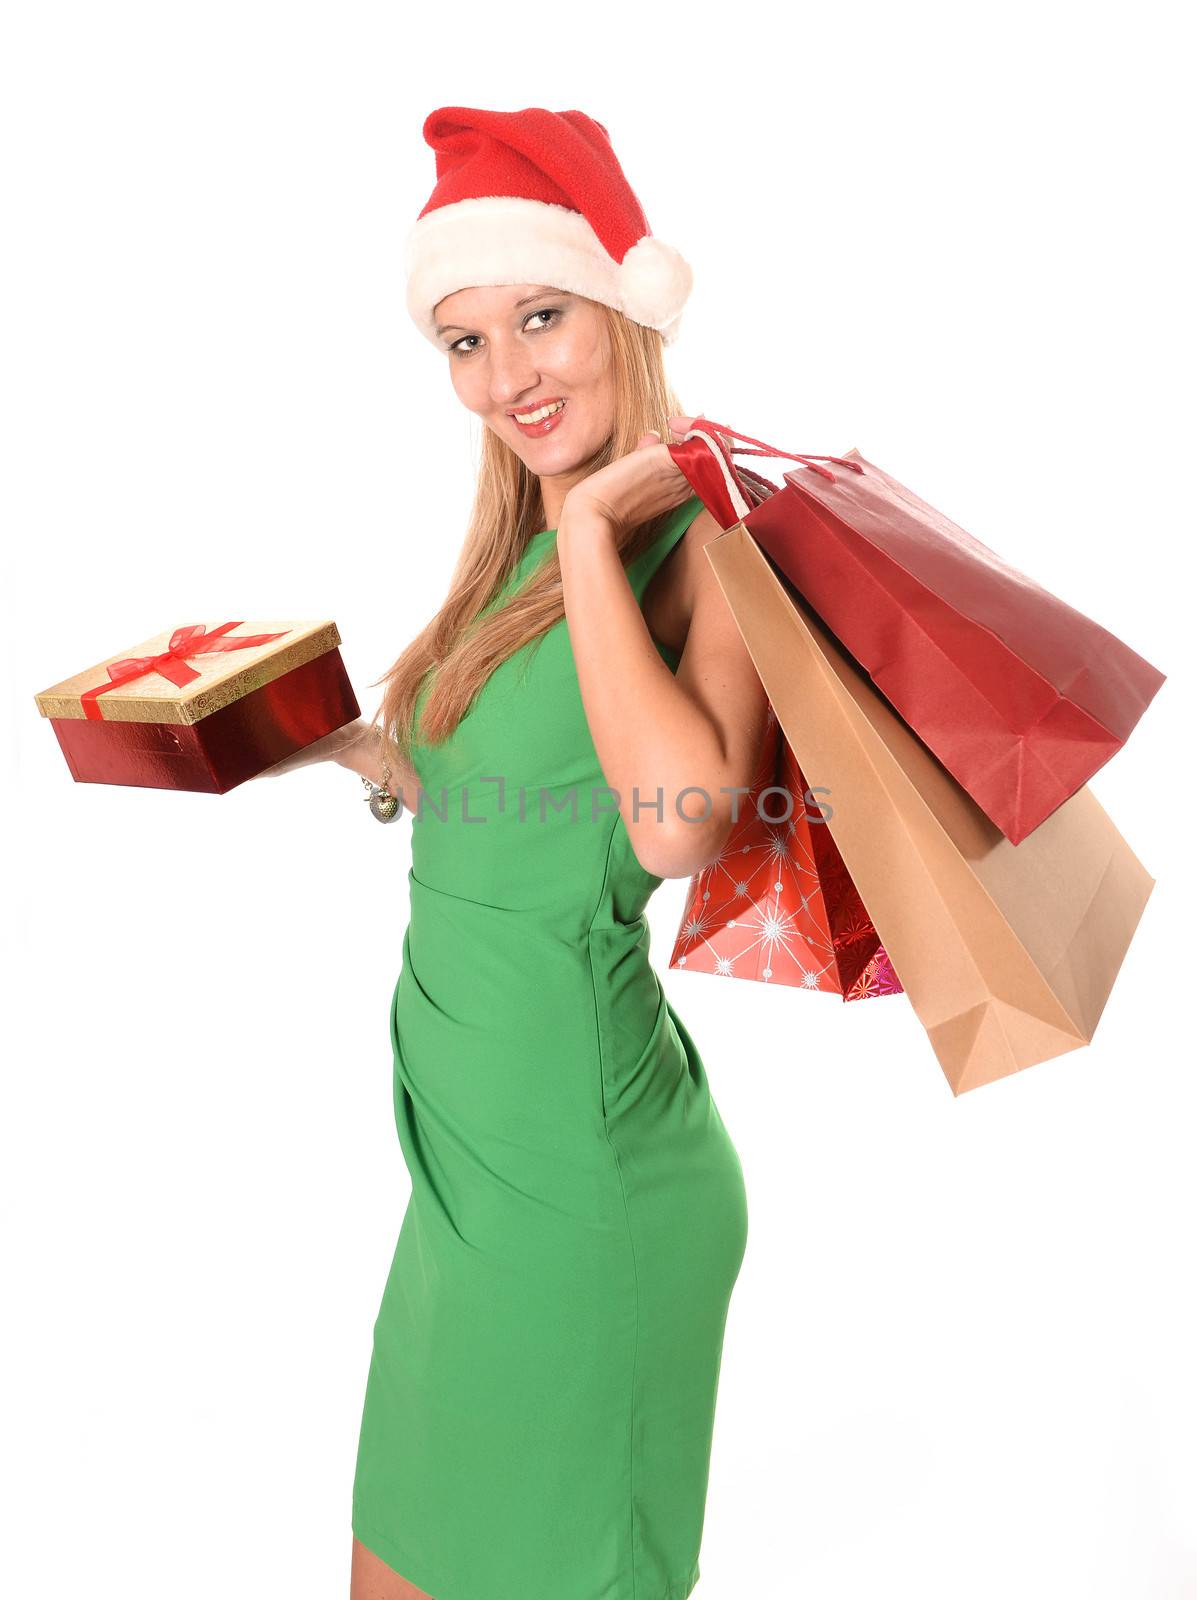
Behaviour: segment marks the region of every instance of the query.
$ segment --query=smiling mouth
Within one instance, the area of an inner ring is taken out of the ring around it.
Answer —
[[[522,430],[531,432],[546,431],[555,424],[556,420],[562,413],[566,404],[565,400],[558,400],[537,408],[525,414],[509,413]]]

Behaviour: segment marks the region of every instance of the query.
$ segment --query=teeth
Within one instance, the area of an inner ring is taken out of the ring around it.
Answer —
[[[513,414],[518,422],[524,425],[529,425],[543,420],[563,407],[565,402],[561,401],[541,408],[531,414]]]

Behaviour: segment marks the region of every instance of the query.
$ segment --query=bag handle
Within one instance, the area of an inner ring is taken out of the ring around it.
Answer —
[[[726,530],[747,518],[753,508],[777,490],[768,480],[733,461],[733,455],[758,455],[797,461],[834,482],[834,472],[818,463],[832,462],[862,473],[861,463],[843,457],[799,454],[782,451],[699,415],[679,442],[667,445],[672,459],[709,511]],[[739,446],[731,440],[744,441]]]

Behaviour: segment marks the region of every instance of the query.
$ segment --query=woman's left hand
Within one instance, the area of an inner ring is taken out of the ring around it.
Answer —
[[[616,534],[628,527],[636,527],[684,503],[694,492],[687,478],[674,463],[668,448],[654,429],[642,435],[631,452],[582,480],[567,493],[560,520],[564,523],[566,513],[583,516],[596,515],[605,520]],[[692,424],[693,418],[672,415],[668,420],[671,433],[680,438]]]

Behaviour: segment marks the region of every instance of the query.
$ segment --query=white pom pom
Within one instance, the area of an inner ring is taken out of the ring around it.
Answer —
[[[622,310],[634,320],[659,329],[675,322],[692,288],[693,276],[690,266],[676,249],[654,235],[645,235],[626,253],[618,270]]]

